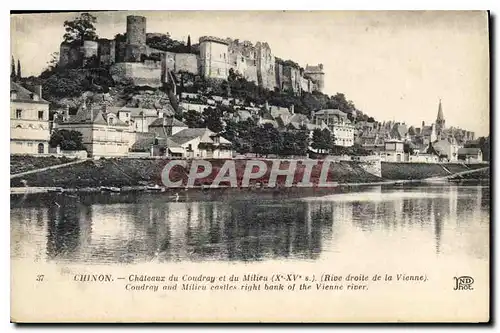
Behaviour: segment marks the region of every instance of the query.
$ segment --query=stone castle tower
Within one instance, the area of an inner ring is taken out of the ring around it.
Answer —
[[[147,54],[146,39],[146,18],[142,16],[127,16],[127,20],[126,33],[127,39],[125,53],[125,62],[140,62],[142,54]]]
[[[325,74],[323,68],[323,64],[320,64],[316,66],[312,66],[306,65],[306,70],[305,68],[304,74],[311,78],[316,85],[316,90],[320,92],[322,92],[324,88],[324,78]]]
[[[442,103],[440,98],[439,102],[438,111],[436,121],[436,132],[438,139],[441,138],[443,130],[445,129],[445,121],[442,108]]]
[[[228,57],[228,47],[229,43],[227,41],[217,37],[204,36],[199,38],[200,52],[200,60],[201,74],[206,77],[221,79],[227,79],[229,74]]]

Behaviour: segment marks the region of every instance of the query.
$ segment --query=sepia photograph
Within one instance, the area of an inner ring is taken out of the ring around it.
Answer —
[[[490,114],[490,14],[485,11],[91,11],[10,13],[10,316],[13,323],[141,322],[355,323],[486,323],[490,321],[491,183]]]

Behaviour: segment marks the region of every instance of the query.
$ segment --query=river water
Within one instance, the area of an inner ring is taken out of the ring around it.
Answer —
[[[435,260],[441,256],[452,256],[456,259],[489,261],[490,186],[436,185],[432,186],[386,187],[377,186],[356,189],[348,192],[327,194],[282,195],[241,192],[180,193],[179,199],[165,193],[101,194],[70,195],[58,194],[11,196],[11,258],[61,263],[104,264],[188,261],[217,261],[250,262],[270,260],[313,261],[327,258],[332,255],[354,257],[382,249],[388,254],[419,253],[424,258]]]

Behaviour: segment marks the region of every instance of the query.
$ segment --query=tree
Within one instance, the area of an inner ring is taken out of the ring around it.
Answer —
[[[40,73],[40,78],[47,78],[51,76],[59,67],[59,52],[55,52],[51,54],[51,60],[47,62],[47,68],[43,70],[41,74]]]
[[[332,134],[326,128],[322,130],[316,128],[313,132],[313,136],[311,146],[313,149],[317,149],[320,153],[329,153],[332,148],[333,148],[334,144],[334,138]]]
[[[16,77],[16,70],[14,58],[12,56],[11,63],[11,73],[10,75],[11,79],[15,79]]]
[[[22,78],[21,66],[20,61],[18,58],[17,69],[17,78],[20,79]]]
[[[204,120],[202,116],[203,115],[198,112],[193,110],[188,110],[184,115],[184,122],[188,127],[193,128],[202,128],[204,125]]]
[[[224,129],[223,125],[222,120],[221,121],[223,115],[222,111],[218,108],[207,107],[203,112],[202,115],[204,119],[204,126],[210,130],[216,133],[220,133]]]
[[[188,35],[187,42],[187,50],[189,54],[191,51],[191,40],[190,35]]]
[[[96,17],[95,17],[88,13],[81,13],[80,17],[76,17],[75,19],[70,21],[66,20],[64,23],[65,30],[66,32],[63,37],[66,43],[78,43],[82,45],[84,41],[89,40],[91,41],[99,39],[96,33],[96,29],[94,25],[97,21]]]
[[[282,150],[279,155],[306,155],[309,144],[309,137],[306,130],[294,130],[288,129],[287,131],[281,132],[283,145],[282,146]]]
[[[356,110],[355,106],[352,101],[346,99],[345,95],[342,93],[337,93],[336,95],[332,96],[331,96],[330,100],[327,104],[328,109],[329,108],[338,109],[342,111],[347,113],[351,113],[355,111]]]
[[[54,147],[60,146],[61,150],[72,150],[70,151],[79,150],[84,150],[85,148],[83,144],[83,139],[81,133],[77,131],[61,130],[55,129],[50,137],[49,146]]]

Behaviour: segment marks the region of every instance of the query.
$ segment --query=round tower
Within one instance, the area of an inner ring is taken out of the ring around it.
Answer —
[[[127,38],[126,47],[125,62],[141,62],[141,55],[146,53],[146,18],[142,16],[127,16],[127,23],[126,32]]]

